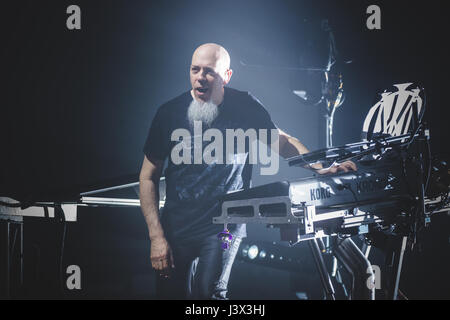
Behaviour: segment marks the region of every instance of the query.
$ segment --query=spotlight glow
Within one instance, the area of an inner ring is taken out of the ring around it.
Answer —
[[[252,260],[256,258],[258,255],[258,251],[259,253],[258,247],[256,245],[252,245],[248,250],[248,258]]]

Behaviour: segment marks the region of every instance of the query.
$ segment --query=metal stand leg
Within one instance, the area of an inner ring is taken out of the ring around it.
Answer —
[[[24,271],[24,246],[23,227],[23,223],[20,223],[20,287],[23,288],[23,283],[24,279],[23,275]]]
[[[349,295],[346,287],[341,276],[341,274],[339,270],[338,269],[338,264],[337,259],[334,255],[333,257],[333,261],[332,272],[331,276],[335,279],[337,283],[341,288],[343,291],[344,295],[348,300],[349,296]]]
[[[1,235],[4,236],[4,245],[1,251],[2,259],[0,267],[1,272],[0,279],[0,297],[4,299],[10,299],[18,293],[18,289],[23,287],[23,223],[21,217],[20,219],[6,220],[0,220],[5,222],[1,224]],[[16,238],[19,231],[20,243],[19,253],[16,249]],[[17,273],[17,266],[21,267],[20,268]],[[17,261],[17,254],[19,259]],[[15,235],[12,237],[12,233]]]
[[[7,227],[6,234],[6,270],[5,289],[6,299],[10,299],[10,289],[11,269],[11,259],[10,231],[10,223],[8,220],[6,223],[6,229]]]
[[[347,238],[343,240],[336,239],[333,247],[333,251],[337,259],[341,262],[348,272],[352,275],[353,279],[352,291],[350,295],[351,299],[370,300],[375,300],[375,290],[374,286],[368,286],[368,279],[374,279],[372,267],[369,261],[350,238]]]
[[[386,266],[388,277],[386,287],[386,298],[390,300],[397,300],[398,295],[400,278],[403,260],[404,254],[406,248],[407,240],[407,236],[400,237],[390,237],[388,242],[388,246]]]
[[[369,245],[364,242],[363,243],[363,244],[361,248],[361,251],[368,260],[368,258],[370,253],[371,247],[371,245]]]
[[[402,266],[404,254],[406,248],[407,238],[405,235],[402,240],[402,243],[399,256],[399,261],[396,270],[396,277],[394,290],[393,295],[393,300],[397,300],[397,297],[399,289],[399,285],[400,277]]]
[[[310,247],[313,255],[316,266],[319,272],[320,278],[327,297],[327,299],[335,300],[335,292],[331,280],[330,276],[327,270],[320,250],[316,238],[308,241]]]

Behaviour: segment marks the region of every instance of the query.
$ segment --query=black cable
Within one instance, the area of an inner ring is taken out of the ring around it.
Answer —
[[[410,145],[415,141],[415,137],[418,132],[422,126],[422,124],[419,124],[415,131],[413,132],[415,133],[412,133],[409,141],[405,143],[406,147],[406,149],[409,149]]]
[[[428,159],[428,167],[427,178],[426,180],[424,192],[426,193],[426,192],[428,188],[429,180],[431,175],[432,161],[431,149],[429,140],[427,138],[427,143]]]
[[[418,120],[418,125],[416,129],[412,135],[411,134],[410,140],[407,144],[406,148],[408,149],[411,143],[415,140],[415,136],[418,132],[421,127],[422,127],[422,123],[423,117],[425,113],[426,107],[426,95],[425,90],[423,87],[422,90],[424,92],[423,99],[423,107],[420,113],[421,114],[417,116],[420,117],[416,120]],[[417,105],[417,102],[416,103]]]
[[[352,194],[354,198],[356,205],[356,207],[359,207],[359,202],[356,195],[354,191],[351,187],[351,186],[343,184],[338,184],[338,190],[340,186],[341,190],[344,189],[345,189],[349,190]]]

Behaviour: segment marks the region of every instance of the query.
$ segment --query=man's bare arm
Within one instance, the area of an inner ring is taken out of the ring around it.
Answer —
[[[139,178],[140,194],[140,199],[141,209],[148,227],[149,235],[151,240],[164,237],[164,233],[159,218],[159,183],[163,165],[163,161],[154,159],[150,160],[145,155]]]
[[[296,138],[291,136],[285,132],[278,128],[279,142],[279,154],[284,158],[288,158],[296,156],[302,154],[308,153],[310,151]],[[314,169],[322,169],[322,164],[316,164],[311,166]]]
[[[141,209],[148,227],[149,235],[151,242],[151,260],[153,268],[161,271],[164,275],[168,276],[168,269],[174,266],[172,254],[170,247],[165,237],[163,228],[162,228],[159,217],[159,183],[164,162],[162,160],[152,159],[148,159],[145,155],[139,178],[140,186],[140,197]]]
[[[279,153],[283,158],[287,158],[310,152],[297,138],[291,136],[285,132],[278,128],[279,142]],[[345,161],[345,162],[331,166],[330,168],[323,168],[321,164],[315,164],[310,167],[318,171],[316,173],[322,174],[335,173],[341,170],[345,172],[352,170],[356,171],[357,169],[356,165],[350,161]]]
[[[296,138],[289,135],[285,132],[280,129],[278,129],[279,141],[279,154],[284,158],[288,158],[309,152],[309,150]]]

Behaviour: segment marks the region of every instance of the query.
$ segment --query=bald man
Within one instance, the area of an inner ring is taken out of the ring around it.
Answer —
[[[193,54],[190,69],[191,89],[159,107],[151,126],[143,151],[145,155],[140,175],[140,193],[141,207],[148,227],[151,244],[151,251],[150,255],[152,266],[158,273],[157,288],[158,297],[165,299],[226,299],[228,281],[233,263],[242,238],[246,236],[245,225],[228,225],[233,238],[229,249],[223,250],[217,234],[222,231],[222,226],[212,224],[212,218],[220,214],[219,201],[222,196],[230,192],[250,187],[252,168],[249,158],[248,146],[243,150],[235,150],[231,153],[223,149],[227,162],[196,162],[195,155],[198,142],[195,129],[200,126],[206,130],[213,129],[226,136],[225,131],[230,129],[255,130],[265,130],[278,132],[278,153],[285,158],[308,152],[307,148],[297,139],[277,128],[260,102],[250,94],[227,87],[232,75],[229,53],[221,46],[210,42],[197,48]],[[164,208],[159,212],[159,182],[166,158],[167,166],[164,173],[166,185],[166,198]],[[347,162],[327,169],[317,168],[318,172],[323,174],[357,169],[353,163]],[[175,150],[182,150],[191,154],[183,163],[174,158]],[[180,132],[190,139],[181,141],[173,138]],[[201,139],[202,152],[209,139]]]

